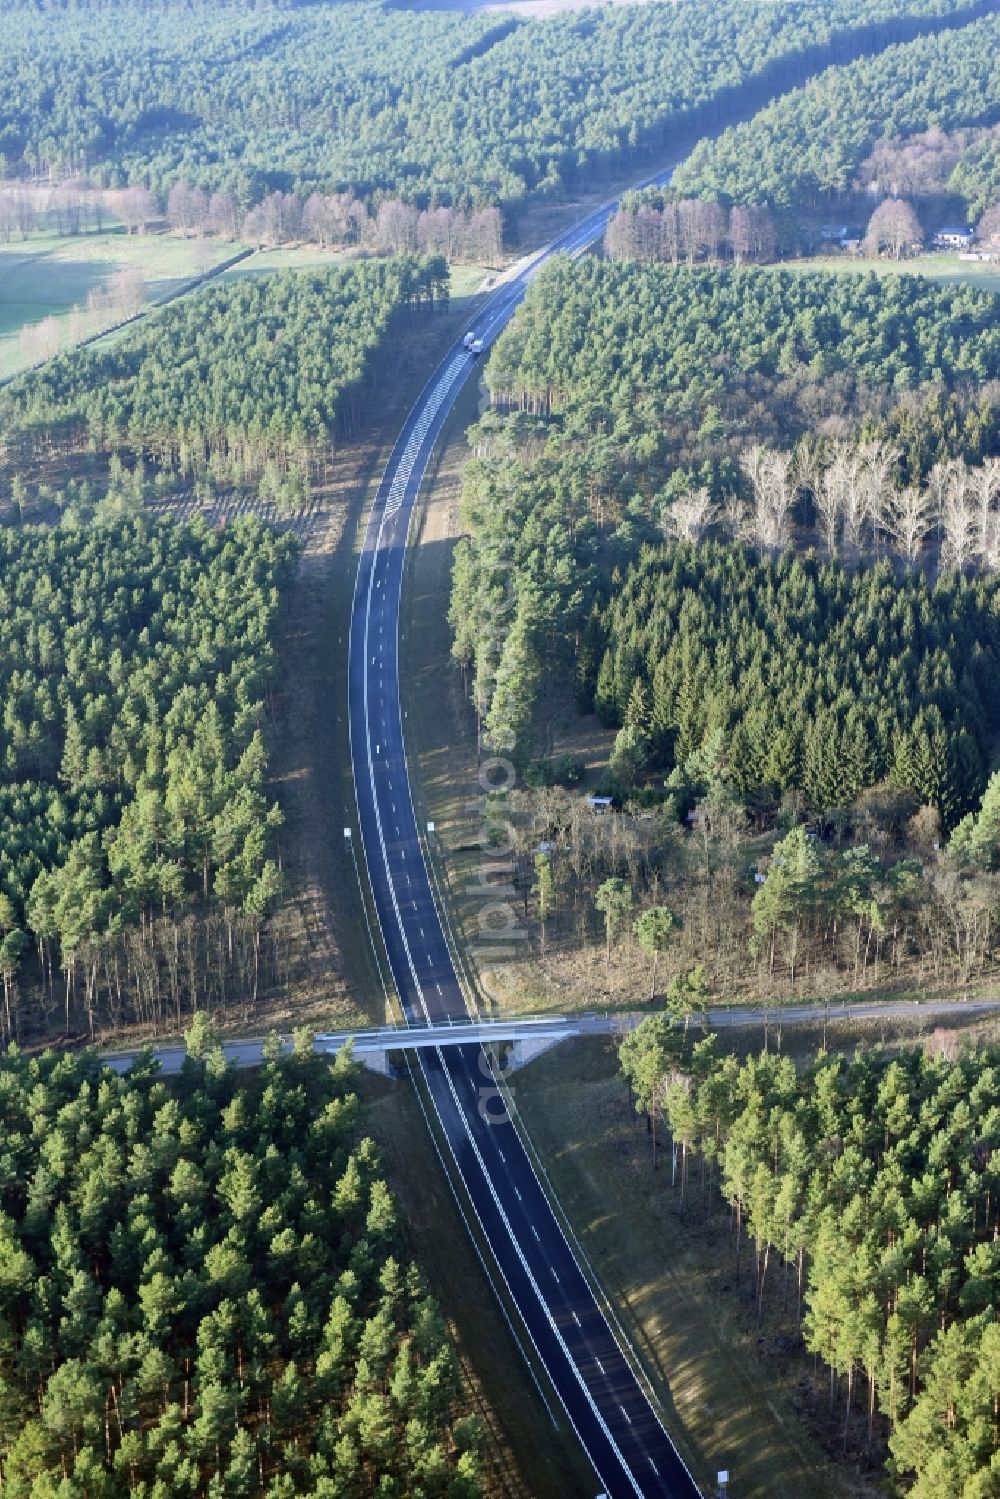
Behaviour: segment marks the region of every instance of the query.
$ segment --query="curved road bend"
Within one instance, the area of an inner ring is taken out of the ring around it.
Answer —
[[[512,1122],[499,1116],[495,1086],[482,1048],[472,1045],[421,1051],[419,1060],[440,1125],[504,1282],[599,1480],[595,1487],[614,1499],[648,1496],[693,1499],[700,1492],[637,1379],[566,1240]],[[408,1023],[446,1023],[469,1016],[432,892],[417,831],[406,758],[400,708],[398,637],[401,591],[410,518],[431,452],[445,420],[478,360],[457,343],[434,372],[409,414],[382,476],[365,532],[352,609],[349,661],[350,732],[360,831],[383,941]],[[580,253],[602,233],[614,203],[592,212],[493,294],[479,311],[474,326],[486,349],[508,322],[539,266],[555,252]]]
[[[439,1121],[501,1275],[520,1311],[522,1321],[609,1499],[646,1496],[692,1499],[700,1490],[659,1420],[578,1265],[511,1121],[495,1117],[495,1085],[480,1045],[420,1050],[419,1060]],[[457,342],[434,371],[407,417],[384,471],[367,523],[355,584],[349,647],[349,725],[359,824],[369,879],[385,948],[406,1019],[410,1024],[444,1024],[470,1016],[455,972],[418,838],[404,745],[399,688],[398,628],[407,536],[413,510],[436,438],[478,360]],[[618,198],[585,216],[493,294],[479,310],[474,328],[486,351],[511,318],[538,268],[555,253],[580,254],[601,235]],[[649,185],[666,181],[670,172],[648,179]]]

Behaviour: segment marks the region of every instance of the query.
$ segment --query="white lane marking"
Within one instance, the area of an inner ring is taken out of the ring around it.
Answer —
[[[606,1371],[601,1360],[595,1356],[595,1360],[596,1364],[602,1375],[605,1375]]]
[[[550,1267],[551,1273],[554,1279],[555,1279],[558,1285],[559,1282],[559,1278],[555,1270]]]
[[[659,1477],[659,1473],[657,1468],[655,1464],[651,1458],[648,1459],[649,1464],[653,1471],[656,1476]]]
[[[384,516],[389,519],[400,509],[420,453],[430,427],[467,363],[464,351],[459,355],[454,356],[433,389],[424,406],[420,420],[411,433],[398,462],[384,507]]]
[[[467,1121],[464,1121],[466,1126],[466,1134],[472,1146],[473,1151],[477,1158],[481,1169],[485,1177],[487,1186],[491,1188],[492,1195],[511,1240],[512,1247],[524,1266],[535,1292],[542,1304],[543,1311],[547,1311],[546,1303],[541,1296],[540,1289],[534,1281],[534,1278],[517,1241],[517,1237],[513,1234],[511,1226],[504,1213],[502,1205],[498,1200],[496,1192],[492,1189],[481,1154],[476,1143],[469,1130]],[[574,1365],[570,1357],[570,1365],[585,1396],[596,1420],[601,1429],[604,1433],[612,1449],[615,1453],[621,1463],[627,1477],[630,1479],[632,1488],[637,1495],[641,1495],[641,1489],[630,1471],[615,1443],[614,1437],[601,1413],[587,1389],[585,1383],[581,1378],[579,1372]],[[445,1064],[445,1073],[448,1081],[448,1085],[454,1101],[459,1108],[459,1117],[462,1117],[457,1095],[447,1064]],[[375,793],[374,779],[372,778],[372,789],[376,822],[377,827],[379,822],[378,815],[378,799]],[[548,1315],[548,1319],[557,1340],[562,1343],[558,1329],[555,1325],[550,1312]],[[418,998],[422,999],[419,982],[417,981],[415,972],[414,977],[416,984]],[[406,942],[405,930],[402,934],[404,947],[407,951],[407,955],[409,958],[408,945]],[[365,709],[367,717],[367,690],[368,684],[366,680],[365,685]],[[390,872],[389,881],[390,896],[392,896],[392,877]],[[511,298],[511,310],[520,297]],[[382,847],[383,859],[385,856],[385,846],[383,841]],[[439,1051],[439,1058],[444,1064],[444,1058]],[[410,963],[411,971],[413,970],[412,957]],[[564,1350],[568,1355],[568,1351],[563,1343]],[[454,1149],[452,1149],[452,1154],[454,1157]],[[502,1265],[501,1268],[501,1274],[503,1274]],[[383,514],[383,521],[386,519]],[[405,852],[402,857],[405,859]],[[379,679],[382,680],[381,673]],[[404,498],[401,494],[400,499]],[[378,831],[381,833],[380,826]],[[408,875],[407,879],[409,883]]]
[[[503,1151],[498,1147],[497,1149],[500,1160],[506,1164],[506,1158]]]
[[[532,1224],[532,1232],[537,1241],[541,1242],[538,1231]]]
[[[578,1327],[582,1327],[580,1321],[578,1314],[574,1311],[572,1314],[574,1321]]]
[[[623,1405],[619,1405],[619,1408],[627,1423],[631,1426],[632,1421]]]

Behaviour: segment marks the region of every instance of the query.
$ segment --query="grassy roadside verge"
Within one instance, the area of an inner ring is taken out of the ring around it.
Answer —
[[[758,1327],[749,1275],[737,1284],[729,1214],[714,1191],[699,1200],[696,1169],[683,1222],[671,1186],[669,1151],[661,1153],[661,1169],[654,1174],[644,1125],[631,1108],[611,1040],[595,1037],[563,1043],[512,1078],[517,1111],[544,1162],[556,1194],[653,1381],[697,1451],[699,1473],[730,1469],[732,1499],[823,1499],[845,1494],[860,1499],[883,1493],[880,1470],[841,1463],[840,1420],[828,1417],[824,1375],[783,1330],[781,1276],[774,1277]],[[829,1050],[847,1053],[881,1044],[887,1051],[927,1043],[926,1025],[917,1017],[888,1026],[883,1021],[833,1022],[826,1040]],[[995,1015],[968,1025],[950,1016],[951,1039],[934,1030],[931,1046],[1000,1040],[1000,1022]],[[784,1052],[798,1062],[816,1054],[825,1039],[819,1025],[787,1032]],[[719,1048],[743,1057],[762,1049],[762,1029],[720,1033]]]
[[[287,819],[282,841],[299,923],[297,938],[304,976],[281,1001],[290,1022],[360,1027],[395,1017],[387,1005],[388,978],[380,966],[380,948],[357,825],[347,709],[347,646],[357,562],[367,517],[385,463],[408,410],[425,381],[428,369],[441,357],[469,316],[468,301],[458,298],[449,309],[418,322],[400,342],[398,364],[382,393],[377,415],[361,440],[336,453],[324,505],[332,523],[308,544],[283,614],[276,721],[274,727],[274,779]]]
[[[552,1185],[595,1270],[615,1306],[663,1404],[696,1452],[696,1472],[703,1482],[725,1467],[732,1472],[732,1499],[826,1499],[853,1490],[842,1486],[826,1457],[799,1420],[791,1387],[780,1369],[768,1367],[732,1293],[732,1260],[725,1223],[678,1222],[667,1164],[654,1177],[641,1123],[631,1111],[610,1042],[596,1038],[565,1044],[516,1075],[514,1090],[520,1115],[547,1166]]]
[[[479,1416],[485,1432],[482,1467],[488,1499],[591,1499],[597,1488],[596,1478],[580,1451],[552,1394],[547,1395],[560,1424],[553,1425],[480,1263],[432,1142],[415,1090],[406,1083],[389,1082],[364,1073],[359,1086],[368,1106],[366,1124],[379,1146],[392,1190],[398,1202],[408,1247],[425,1272],[431,1290],[447,1316],[460,1360],[465,1407]]]

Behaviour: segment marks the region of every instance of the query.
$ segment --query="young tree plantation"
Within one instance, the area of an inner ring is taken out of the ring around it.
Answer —
[[[778,802],[791,788],[803,792],[805,809],[814,815],[855,802],[864,789],[888,781],[937,809],[946,828],[979,801],[984,785],[1000,708],[1000,581],[994,576],[966,580],[952,571],[932,586],[920,572],[896,580],[888,563],[852,571],[785,553],[778,558],[758,557],[740,545],[678,543],[644,551],[604,611],[589,624],[580,693],[631,747],[633,780],[645,769],[684,767],[717,736],[723,748],[726,781],[748,803],[762,793]]]

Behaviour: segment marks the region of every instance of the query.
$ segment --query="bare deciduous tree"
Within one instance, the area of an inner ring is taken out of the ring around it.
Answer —
[[[1000,457],[989,457],[980,467],[969,469],[968,479],[977,516],[978,538],[978,550],[984,561],[993,551],[997,526],[996,506],[1000,503]]]
[[[145,186],[137,185],[125,189],[117,195],[116,207],[119,215],[126,227],[128,233],[145,232],[146,227],[157,215],[157,206],[152,194]]]
[[[145,296],[145,285],[143,273],[138,266],[120,266],[109,279],[107,285],[111,309],[123,318],[135,316],[142,308]]]
[[[417,250],[417,228],[418,214],[416,209],[398,200],[387,200],[379,206],[375,227],[376,244],[379,249],[397,253]]]
[[[694,262],[699,252],[701,243],[700,226],[700,204],[695,200],[683,200],[678,205],[679,233],[680,248],[689,264]]]
[[[1000,244],[1000,203],[987,209],[979,220],[976,231],[977,238],[980,243],[990,245]]]
[[[814,490],[820,527],[828,552],[835,550],[839,530],[845,546],[857,551],[862,549],[865,527],[870,517],[870,489],[864,478],[862,461],[858,450],[845,443],[835,446]]]
[[[940,513],[942,532],[941,565],[962,572],[975,558],[979,531],[968,467],[959,461],[951,461],[947,466]]]
[[[68,182],[63,184],[50,195],[48,205],[51,213],[55,216],[58,235],[76,235],[80,233],[83,205],[82,195],[74,183]]]
[[[977,138],[990,133],[978,130],[958,131],[950,134],[936,127],[928,131],[877,142],[870,154],[859,166],[855,186],[862,191],[876,191],[896,197],[911,195],[921,198],[946,192],[948,179],[963,152]]]
[[[917,216],[912,207],[906,200],[899,198],[889,198],[879,205],[871,216],[864,242],[866,253],[876,256],[885,248],[898,260],[914,245],[922,242],[922,230]]]
[[[794,461],[792,453],[770,450],[758,444],[744,452],[740,461],[753,493],[753,505],[750,522],[754,543],[763,550],[776,550],[788,545],[791,533],[790,518],[796,495],[797,487],[794,475]]]
[[[209,201],[205,192],[198,188],[192,188],[183,182],[177,182],[169,191],[167,201],[167,217],[171,228],[186,235],[192,233],[204,233],[209,223]]]
[[[865,503],[877,548],[881,532],[886,529],[882,523],[887,507],[891,505],[897,488],[896,479],[902,453],[885,442],[871,441],[860,445],[858,452],[860,463],[859,481],[865,493]]]
[[[936,514],[929,494],[917,484],[900,489],[893,489],[885,497],[880,509],[880,525],[889,537],[897,554],[911,566],[915,564],[926,540],[936,523]]]
[[[707,488],[701,487],[676,498],[671,504],[663,519],[663,530],[666,537],[692,542],[700,541],[707,527],[713,523],[717,515],[717,509]]]
[[[754,233],[752,216],[750,208],[740,205],[734,205],[730,212],[729,239],[734,261],[737,265],[752,257],[754,246]]]
[[[212,232],[231,239],[238,238],[240,226],[240,214],[239,207],[232,195],[223,190],[212,194],[208,207],[208,224]]]
[[[23,357],[32,364],[54,357],[61,350],[63,343],[62,329],[56,316],[48,316],[35,323],[29,324],[21,329],[19,340]]]

